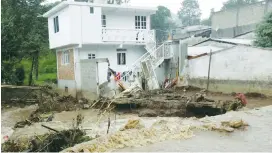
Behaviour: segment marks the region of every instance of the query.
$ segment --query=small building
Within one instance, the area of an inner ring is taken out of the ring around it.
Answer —
[[[256,29],[256,25],[261,22],[263,18],[268,12],[272,11],[272,0],[263,0],[255,3],[244,5],[239,7],[222,10],[217,12],[213,12],[211,15],[211,20],[212,26],[211,24],[212,32],[212,37],[217,38],[233,38],[245,33],[247,33],[255,30]]]

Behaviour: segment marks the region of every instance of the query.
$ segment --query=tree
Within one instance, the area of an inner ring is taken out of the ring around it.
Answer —
[[[271,12],[265,16],[263,21],[258,25],[256,31],[255,30],[256,36],[255,46],[256,45],[262,47],[267,47],[271,48],[272,46],[272,12]]]
[[[170,10],[166,7],[162,6],[158,6],[158,9],[155,14],[151,16],[151,29],[155,29],[156,31],[156,39],[158,42],[162,42],[162,41],[166,40],[171,28],[174,26],[173,22],[171,20],[171,14]]]
[[[199,6],[198,1],[196,0],[185,0],[180,4],[182,5],[178,13],[178,15],[180,19],[181,20],[183,25],[186,26],[196,25],[200,23],[201,12]]]
[[[45,0],[2,0],[2,7],[1,12],[2,16],[1,29],[2,42],[1,51],[2,55],[1,60],[1,72],[5,74],[0,80],[4,81],[8,83],[12,83],[13,78],[13,74],[15,70],[15,65],[20,62],[24,58],[35,58],[33,66],[36,73],[36,77],[38,77],[38,61],[39,53],[45,50],[47,51],[48,45],[47,19],[39,17],[40,15],[50,9],[53,5],[40,5]]]
[[[221,10],[229,9],[234,8],[236,8],[244,5],[254,3],[259,1],[257,0],[228,0],[227,2],[223,3],[223,6]]]
[[[202,25],[211,26],[212,22],[211,20],[213,19],[211,18],[213,13],[214,13],[214,9],[211,9],[209,18],[201,20],[201,23]]]

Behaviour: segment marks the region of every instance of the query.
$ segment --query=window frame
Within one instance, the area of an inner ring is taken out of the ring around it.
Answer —
[[[135,16],[135,29],[147,29],[147,17],[145,16],[141,16],[137,15],[139,16]]]
[[[94,7],[90,7],[90,14],[94,14]]]
[[[63,61],[61,61],[62,65],[66,65],[70,64],[70,57],[69,52],[70,51],[66,50],[62,52],[62,56],[61,60]]]
[[[104,27],[105,28],[107,24],[106,23],[106,15],[101,15],[101,23],[102,27]]]
[[[54,29],[54,33],[58,33],[59,31],[59,17],[57,16],[53,18]]]
[[[96,57],[97,56],[93,53],[89,53],[88,55],[88,59],[95,59]]]
[[[126,52],[117,52],[117,65],[126,65]]]

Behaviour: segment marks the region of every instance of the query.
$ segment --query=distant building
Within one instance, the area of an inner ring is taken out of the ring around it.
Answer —
[[[246,33],[250,32],[255,30],[257,24],[261,22],[263,18],[268,12],[272,11],[272,0],[264,0],[266,1],[262,1],[255,3],[246,5],[241,7],[228,9],[217,12],[212,13],[212,18],[211,16],[212,24],[212,37],[222,38],[227,37],[232,38],[240,35]]]
[[[173,39],[184,39],[192,37],[204,37],[209,38],[211,33],[211,27],[202,25],[193,25],[195,26],[191,26],[178,28],[173,32]]]

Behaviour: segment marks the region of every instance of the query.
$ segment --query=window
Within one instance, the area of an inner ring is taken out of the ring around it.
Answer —
[[[90,14],[94,14],[94,8],[92,7],[90,7]]]
[[[64,51],[62,55],[62,63],[63,65],[68,64],[69,64],[69,52],[68,51]]]
[[[138,29],[146,29],[146,16],[135,16],[135,28]]]
[[[102,15],[102,27],[106,27],[106,15]]]
[[[117,64],[120,65],[126,65],[126,53],[117,53]]]
[[[53,19],[54,21],[54,31],[55,33],[59,32],[59,23],[58,16],[57,16]]]
[[[88,54],[88,59],[95,59],[95,54]]]

